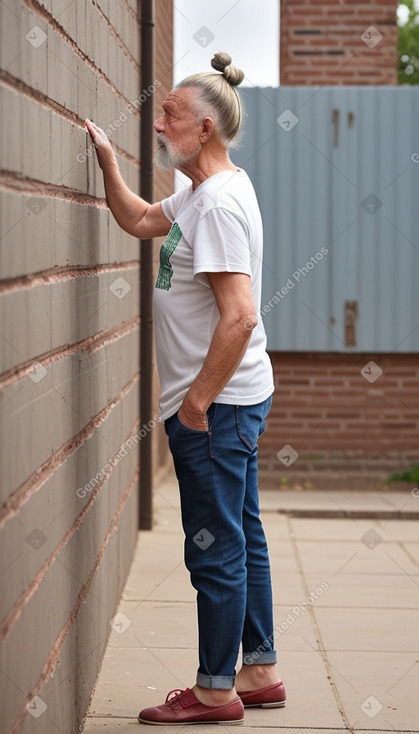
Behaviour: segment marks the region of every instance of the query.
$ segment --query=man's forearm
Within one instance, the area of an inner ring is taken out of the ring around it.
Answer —
[[[130,234],[136,236],[136,227],[148,208],[149,204],[131,191],[124,182],[118,168],[117,162],[115,156],[110,157],[102,166],[106,196],[107,201],[113,215],[119,226]]]
[[[108,138],[102,129],[90,120],[86,118],[85,125],[95,145],[99,164],[103,173],[107,202],[115,219],[121,228],[136,237],[141,237],[141,230],[140,223],[150,206],[149,204],[131,191],[124,182],[120,173],[114,152]],[[164,229],[161,222],[158,222],[157,230]],[[154,227],[150,236],[154,236]]]
[[[205,414],[209,406],[224,388],[236,371],[243,358],[254,326],[257,320],[249,327],[249,321],[240,321],[233,324],[226,318],[221,317],[214,332],[206,358],[200,371],[190,387],[182,405],[180,417],[184,419],[187,425],[197,422],[201,424],[204,431],[206,427],[206,418]]]

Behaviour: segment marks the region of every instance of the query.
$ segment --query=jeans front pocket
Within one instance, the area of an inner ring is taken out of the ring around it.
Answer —
[[[191,432],[191,434],[207,434],[210,429],[214,419],[216,410],[216,403],[211,403],[206,413],[208,426],[208,430],[204,430],[196,429],[190,427],[185,424],[180,420],[178,414],[179,410],[164,421],[164,425],[165,431],[168,436],[173,433],[173,424],[185,430],[185,432]]]
[[[212,424],[215,416],[216,409],[216,405],[213,401],[210,405],[206,413],[208,428],[207,430],[196,429],[188,426],[182,422],[178,415],[179,410],[175,415],[177,423],[179,424],[181,428],[187,432],[191,432],[193,434],[207,434],[211,429]]]
[[[183,424],[176,413],[165,422],[165,427],[169,440],[169,448],[175,460],[175,467],[177,459],[180,461],[187,460],[193,455],[202,459],[206,457],[211,457],[211,427],[213,423],[216,410],[216,405],[212,402],[207,412],[208,430],[198,430]]]

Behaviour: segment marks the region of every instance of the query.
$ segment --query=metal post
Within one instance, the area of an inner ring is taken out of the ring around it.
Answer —
[[[141,427],[146,427],[152,419],[152,346],[153,342],[152,301],[153,254],[152,240],[143,240],[140,245],[140,313],[141,317],[140,338],[140,407]],[[150,203],[153,198],[153,95],[146,95],[146,99],[141,107],[140,178],[140,196]],[[141,70],[142,90],[145,91],[152,86],[154,78],[154,0],[138,0],[138,13],[141,18]],[[147,431],[146,436],[140,440],[140,485],[139,508],[139,528],[145,530],[151,529],[153,520],[152,505],[152,431]]]

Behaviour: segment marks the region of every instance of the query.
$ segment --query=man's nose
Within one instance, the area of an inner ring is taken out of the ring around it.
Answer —
[[[154,121],[153,126],[155,131],[158,132],[163,132],[164,129],[163,116],[160,116],[159,118]]]

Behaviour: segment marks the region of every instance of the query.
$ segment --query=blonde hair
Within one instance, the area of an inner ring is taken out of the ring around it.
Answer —
[[[209,72],[197,73],[186,78],[177,85],[178,88],[187,87],[196,87],[199,91],[199,98],[197,102],[197,113],[202,117],[208,115],[215,119],[215,129],[222,143],[227,147],[232,147],[237,141],[242,125],[244,117],[244,110],[240,95],[236,88],[244,79],[244,72],[231,65],[232,60],[229,54],[220,52],[215,54],[211,62],[212,67],[222,74]]]

